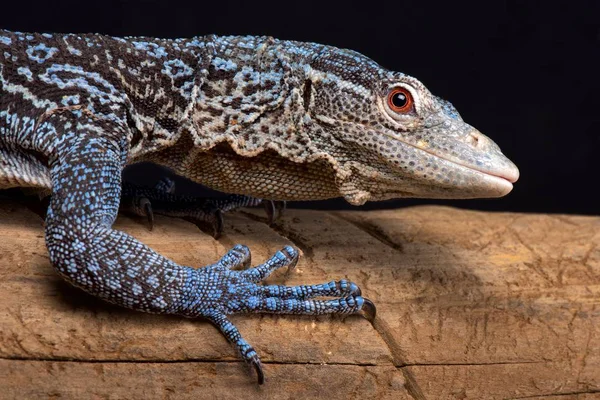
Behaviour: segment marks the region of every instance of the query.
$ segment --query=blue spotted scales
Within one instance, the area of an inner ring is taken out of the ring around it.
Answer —
[[[270,37],[224,37],[210,36],[171,40],[138,37],[118,38],[92,34],[27,34],[0,30],[0,188],[24,187],[52,194],[44,228],[51,261],[60,275],[77,287],[112,303],[139,311],[206,318],[214,323],[257,372],[260,384],[264,377],[259,357],[227,317],[236,313],[327,314],[363,313],[373,319],[376,309],[355,284],[346,280],[302,286],[261,285],[261,281],[278,268],[295,266],[299,251],[287,245],[260,266],[250,267],[250,249],[237,245],[215,263],[201,268],[178,265],[123,232],[111,229],[121,205],[150,218],[153,212],[218,221],[219,211],[263,201],[314,200],[341,196],[356,206],[372,200],[406,197],[456,198],[499,197],[508,193],[520,173],[491,140],[463,121],[451,104],[431,94],[421,82],[411,76],[387,70],[361,54],[325,45],[278,40]],[[121,184],[123,167],[141,161],[158,163],[189,179],[233,195],[223,202],[201,203],[175,195],[168,182],[144,191]]]

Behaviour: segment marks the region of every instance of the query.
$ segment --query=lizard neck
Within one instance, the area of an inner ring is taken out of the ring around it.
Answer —
[[[279,41],[269,37],[220,37],[213,40],[214,52],[191,114],[191,129],[194,139],[194,147],[199,151],[206,151],[219,144],[226,143],[230,145],[234,152],[242,156],[251,157],[264,151],[271,150],[292,161],[301,162],[305,160],[308,150],[305,145],[308,139],[302,129],[302,119],[304,115],[302,84],[305,72],[298,60],[290,56],[288,42]]]
[[[304,103],[306,73],[305,58],[289,52],[291,42],[280,41],[269,37],[254,37],[246,36],[222,37],[210,36],[201,38],[189,39],[185,44],[185,51],[168,51],[175,56],[169,61],[169,68],[162,68],[162,77],[167,72],[169,82],[160,82],[153,87],[147,84],[139,88],[129,86],[127,91],[131,100],[131,119],[135,128],[131,142],[131,154],[134,159],[172,146],[186,134],[192,135],[194,151],[207,151],[221,143],[228,143],[236,153],[245,156],[253,156],[267,150],[274,150],[280,155],[295,161],[305,161],[308,137],[303,133]],[[177,46],[176,41],[170,41],[168,45]],[[147,48],[156,49],[144,43]]]
[[[327,184],[318,190],[318,199],[340,196],[339,188],[350,172],[341,165],[339,157],[330,150],[338,147],[326,123],[310,116],[309,105],[315,101],[312,84],[319,74],[312,69],[311,64],[327,46],[278,40],[268,37],[211,37],[202,42],[206,56],[197,76],[193,102],[185,112],[178,130],[165,141],[151,149],[143,159],[162,164],[187,177],[208,185],[203,169],[212,169],[206,160],[213,153],[231,152],[230,158],[242,174],[254,168],[259,159],[278,163],[278,171],[293,180],[305,173],[307,166],[328,175],[319,179]],[[213,173],[209,186],[230,192],[235,191],[226,181],[216,182]],[[273,195],[255,191],[254,195],[265,197]],[[281,193],[269,198],[283,198]],[[311,194],[301,199],[317,198]],[[327,146],[322,146],[322,141],[328,141]],[[254,164],[248,162],[251,157],[255,160]]]

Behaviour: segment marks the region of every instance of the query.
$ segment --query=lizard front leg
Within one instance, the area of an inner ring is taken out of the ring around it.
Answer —
[[[362,297],[356,284],[345,281],[316,285],[291,287],[283,286],[264,286],[259,283],[275,269],[296,264],[298,252],[287,246],[262,265],[245,270],[234,270],[233,267],[249,265],[250,252],[245,246],[237,246],[216,263],[199,269],[179,265],[155,252],[129,235],[111,228],[118,212],[121,187],[121,172],[125,163],[124,128],[109,121],[70,113],[52,117],[60,138],[50,163],[53,192],[46,222],[46,240],[52,263],[63,277],[80,288],[107,301],[136,310],[154,313],[176,314],[188,317],[204,317],[213,322],[257,370],[259,383],[263,382],[263,371],[258,356],[228,319],[229,315],[241,313],[269,313],[314,315],[325,314],[350,314],[365,310],[368,316],[374,316],[374,304]],[[334,297],[322,300],[312,299],[319,296]]]

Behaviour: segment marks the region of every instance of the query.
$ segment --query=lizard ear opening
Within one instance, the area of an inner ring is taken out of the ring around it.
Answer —
[[[304,83],[302,98],[303,96],[303,105],[306,111],[307,110],[309,109],[312,91],[312,82],[310,79],[306,79]]]

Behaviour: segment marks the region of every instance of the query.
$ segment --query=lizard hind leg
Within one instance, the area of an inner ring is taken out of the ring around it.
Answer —
[[[208,226],[213,237],[217,238],[222,234],[223,226],[222,212],[210,199],[198,198],[191,196],[183,196],[174,194],[174,181],[164,177],[154,188],[144,187],[129,183],[123,183],[120,205],[120,210],[129,213],[147,218],[150,230],[154,228],[154,215],[157,214],[180,218],[190,221],[202,229]]]
[[[16,187],[24,187],[46,189],[50,189],[52,185],[48,168],[40,159],[33,154],[28,153],[15,149],[9,149],[5,148],[0,145],[0,189],[4,189]]]
[[[128,183],[123,183],[120,210],[148,218],[147,219],[151,231],[154,225],[154,213],[183,219],[193,223],[203,231],[208,225],[214,238],[218,239],[223,233],[223,213],[246,207],[253,207],[263,204],[268,218],[268,224],[272,225],[282,214],[285,207],[285,202],[265,200],[243,195],[228,195],[222,198],[206,198],[175,194],[175,182],[169,178],[165,177],[159,181],[153,189]]]
[[[267,215],[268,225],[273,225],[282,215],[286,207],[286,201],[277,201],[257,198],[249,196],[232,194],[220,199],[214,199],[213,201],[218,208],[224,212],[230,211],[245,207],[254,207],[262,204]]]

